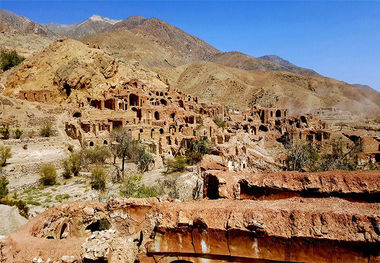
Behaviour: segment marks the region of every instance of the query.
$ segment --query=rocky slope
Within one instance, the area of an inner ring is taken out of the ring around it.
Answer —
[[[311,76],[317,76],[315,77],[322,76],[313,70],[300,67],[299,67],[280,57],[276,55],[265,55],[258,58],[273,62],[286,68],[287,70],[285,71],[289,71],[300,75]]]
[[[9,51],[14,50],[20,55],[25,57],[29,57],[34,53],[40,51],[46,47],[54,41],[46,37],[41,36],[34,34],[23,34],[12,32],[0,32],[0,51],[5,50]]]
[[[41,25],[29,19],[9,11],[0,9],[0,20],[3,25],[2,27],[8,27],[13,31],[21,33],[35,34],[46,37],[51,38],[55,38],[57,35],[48,29]]]

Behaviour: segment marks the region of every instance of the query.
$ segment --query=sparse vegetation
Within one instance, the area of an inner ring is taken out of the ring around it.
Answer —
[[[153,197],[157,196],[157,192],[155,188],[153,187],[148,187],[143,184],[142,180],[142,176],[136,175],[129,175],[124,179],[121,190],[120,191],[121,196],[129,198],[130,197],[140,198]]]
[[[40,129],[40,135],[44,137],[49,137],[53,135],[53,128],[51,123],[50,122],[46,122]]]
[[[98,146],[97,144],[97,146],[83,150],[83,157],[86,163],[93,164],[104,164],[109,156],[110,158],[110,153],[109,149],[105,146]]]
[[[6,165],[7,159],[11,158],[12,156],[11,149],[10,147],[0,146],[0,167],[4,167]]]
[[[226,125],[226,122],[222,119],[224,118],[216,117],[215,117],[213,121],[214,121],[216,125],[220,128],[225,129]]]
[[[7,186],[9,183],[9,182],[5,176],[0,176],[0,199],[4,198],[8,193],[8,189]]]
[[[55,200],[61,203],[63,200],[66,200],[70,198],[70,195],[66,193],[67,194],[60,194],[55,196]]]
[[[16,139],[20,139],[23,133],[23,131],[19,129],[17,129],[14,131],[15,137]]]
[[[185,157],[181,156],[176,156],[176,157],[167,161],[167,172],[180,172],[185,170],[186,165],[187,161]]]
[[[4,140],[8,140],[10,137],[10,130],[8,126],[6,127],[1,128],[0,133],[1,131],[2,137]]]
[[[5,71],[21,63],[25,58],[19,55],[18,55],[16,51],[2,51],[0,56],[1,64],[0,66],[3,71]]]
[[[358,169],[357,160],[357,155],[360,151],[359,145],[353,144],[349,146],[340,139],[333,139],[330,144],[331,150],[318,150],[310,144],[307,144],[298,140],[288,144],[287,148],[289,151],[288,160],[291,170],[302,171],[317,171],[340,170],[354,170]]]
[[[55,167],[50,165],[45,165],[40,168],[40,183],[45,186],[53,185],[56,184],[56,180],[57,174]]]
[[[97,191],[104,192],[106,189],[106,180],[105,169],[102,167],[97,167],[92,170],[92,171],[90,184],[92,189],[99,190]]]
[[[72,175],[77,176],[78,176],[82,166],[83,158],[82,153],[80,152],[76,153],[72,153],[63,163],[64,172],[63,173],[63,177],[66,179],[70,178]]]

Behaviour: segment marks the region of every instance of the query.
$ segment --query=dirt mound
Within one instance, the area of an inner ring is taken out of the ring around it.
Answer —
[[[3,74],[3,82],[5,86],[4,94],[10,96],[19,96],[20,91],[43,91],[49,98],[44,98],[48,101],[50,100],[59,102],[66,101],[75,101],[86,98],[87,95],[97,96],[101,96],[103,91],[126,81],[133,77],[139,77],[141,80],[150,82],[152,86],[164,86],[165,84],[158,80],[156,74],[150,72],[128,64],[120,63],[114,58],[106,55],[102,50],[90,47],[76,40],[65,39],[61,39],[56,41],[42,51],[25,60],[24,62],[8,71]]]

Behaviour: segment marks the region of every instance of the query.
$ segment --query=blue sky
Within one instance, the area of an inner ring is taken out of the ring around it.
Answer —
[[[380,1],[235,1],[140,1],[85,1],[81,0],[73,1],[0,0],[0,8],[9,10],[40,23],[56,22],[66,24],[85,20],[93,14],[97,14],[115,19],[124,19],[133,15],[138,15],[146,17],[156,17],[176,26],[189,33],[199,37],[222,51],[239,51],[256,57],[268,54],[276,54],[299,66],[311,68],[324,75],[351,83],[367,84],[380,91]]]

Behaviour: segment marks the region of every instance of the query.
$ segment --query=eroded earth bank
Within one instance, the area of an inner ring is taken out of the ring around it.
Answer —
[[[13,233],[1,243],[1,262],[380,262],[380,223],[379,184],[380,174],[376,171],[358,172],[336,171],[321,173],[304,173],[286,172],[279,174],[236,174],[211,170],[204,173],[204,199],[199,201],[184,202],[163,198],[128,199],[116,198],[105,203],[89,202],[69,202],[48,210],[34,218],[24,226]],[[369,199],[371,203],[364,200],[362,195]]]

